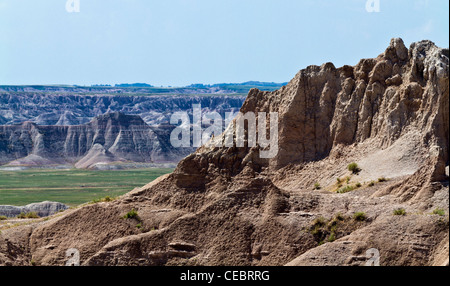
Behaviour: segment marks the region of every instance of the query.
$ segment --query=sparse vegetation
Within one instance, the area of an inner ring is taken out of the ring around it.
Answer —
[[[406,215],[406,210],[403,208],[398,208],[400,209],[395,209],[393,213],[393,214],[398,216],[402,216]]]
[[[316,219],[315,219],[313,223],[313,226],[316,230],[316,228],[325,226],[326,225],[326,221],[325,218],[321,217],[320,217]]]
[[[309,231],[314,237],[316,241],[319,245],[323,244],[327,242],[333,242],[341,237],[354,230],[357,225],[353,223],[349,218],[344,216],[340,213],[337,213],[334,217],[330,219],[326,219],[323,217],[316,218],[312,223]]]
[[[363,212],[356,212],[353,217],[355,219],[353,220],[360,221],[365,221],[367,218],[366,214]]]
[[[16,217],[19,219],[25,219],[26,218],[26,214],[25,213],[21,213]]]
[[[36,213],[34,212],[31,212],[26,214],[26,218],[30,219],[39,218],[41,217]]]
[[[345,179],[346,183],[349,184],[351,179],[351,177],[347,176]]]
[[[342,188],[342,184],[338,184],[338,188],[336,191],[337,193],[342,194],[350,192],[358,188],[362,187],[362,184],[358,182],[354,185],[350,185],[350,177],[346,177],[345,179],[347,183],[347,185],[343,187]],[[340,181],[340,180],[341,179],[337,180]]]
[[[5,220],[7,220],[7,217],[5,216],[0,216],[0,221]]]
[[[334,232],[332,232],[328,238],[328,242],[334,242],[336,240],[336,236]]]
[[[40,217],[37,213],[33,212],[28,212],[30,213],[21,213],[16,217],[19,219],[33,219],[40,218]]]
[[[319,245],[323,244],[324,242],[324,240],[327,234],[324,231],[324,229],[327,223],[325,219],[326,218],[320,217],[313,221],[311,228],[311,233],[319,243]]]
[[[343,215],[340,213],[338,213],[335,217],[336,220],[343,221],[345,219]]]
[[[440,217],[437,222],[437,225],[442,228],[447,228],[448,230],[449,226],[449,218],[444,218]]]
[[[341,188],[336,191],[337,193],[342,194],[353,191],[355,188],[354,186],[348,185],[346,186]]]
[[[375,185],[375,181],[371,181],[368,185],[370,187],[374,186]]]
[[[388,180],[384,177],[380,177],[379,179],[378,177],[378,182],[385,182]]]
[[[104,202],[111,202],[117,199],[118,198],[114,197],[106,196],[106,197],[98,199],[95,199],[91,202],[92,204]]]
[[[342,182],[339,180],[337,184],[337,188],[338,188],[342,187]]]
[[[435,215],[444,216],[445,214],[445,210],[438,208],[434,210],[433,213]]]
[[[352,173],[357,175],[358,174],[362,171],[361,170],[357,164],[358,163],[354,163],[354,162],[348,165],[348,170],[352,172]]]
[[[314,184],[314,190],[320,190],[321,188],[320,184],[317,182]]]
[[[139,216],[136,210],[134,209],[132,209],[132,210],[128,212],[125,216],[122,217],[125,219],[136,219],[140,220]]]

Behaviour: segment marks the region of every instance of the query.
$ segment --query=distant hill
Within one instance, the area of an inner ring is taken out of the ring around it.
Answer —
[[[202,108],[209,111],[216,111],[223,115],[226,112],[238,112],[244,101],[246,96],[221,94],[201,95],[197,94],[163,95],[156,94],[147,96],[140,93],[129,92],[103,93],[103,89],[95,93],[95,88],[89,88],[90,90],[75,92],[71,89],[64,89],[45,92],[33,91],[16,91],[0,92],[0,125],[14,125],[29,121],[33,122],[39,125],[80,125],[88,122],[95,117],[106,113],[119,112],[130,115],[138,115],[149,125],[159,125],[168,123],[173,112],[180,111],[192,111],[192,104],[201,104]]]
[[[127,84],[116,84],[115,87],[152,87],[154,86],[144,83],[134,83],[130,84],[126,83]]]
[[[209,85],[201,84],[194,84],[184,87],[154,87],[147,83],[120,84],[113,86],[106,85],[84,86],[50,85],[24,85],[18,86],[8,85],[0,86],[0,125],[9,125],[20,124],[26,121],[30,121],[40,125],[77,125],[87,123],[96,116],[116,111],[131,115],[140,115],[148,125],[157,125],[168,122],[168,115],[175,111],[192,109],[192,104],[200,104],[204,109],[217,111],[221,113],[231,111],[238,111],[242,105],[249,91],[254,88],[264,91],[273,91],[279,89],[287,83],[249,81],[242,83],[222,83]]]
[[[273,91],[278,89],[287,84],[287,82],[281,83],[267,82],[251,81],[241,83],[221,83],[209,85],[201,84],[191,84],[185,88],[202,89],[212,89],[217,88],[221,90],[226,90],[231,92],[242,93],[248,93],[249,90],[253,88],[257,88],[263,91]]]
[[[80,94],[86,95],[93,94],[123,94],[144,95],[165,94],[170,95],[193,94],[237,94],[246,95],[251,89],[256,88],[263,91],[274,91],[288,84],[286,83],[263,82],[255,81],[249,81],[242,83],[233,83],[203,84],[201,83],[193,84],[183,87],[157,87],[144,83],[126,83],[116,84],[115,86],[99,84],[89,86],[69,85],[0,85],[0,94],[7,92],[22,92],[34,93],[41,92],[45,93]]]
[[[206,84],[199,83],[190,85],[183,87],[161,87],[157,88],[157,92],[161,92],[161,90],[171,92],[194,93],[198,93],[198,90],[208,90],[207,94],[208,93],[222,93],[226,92],[235,93],[248,93],[249,90],[253,88],[257,88],[264,91],[272,91],[278,89],[287,84],[287,82],[283,83],[268,82],[252,81],[248,81],[243,83],[228,83]],[[144,83],[133,83],[131,84],[125,83],[123,84],[116,84],[115,87],[124,88],[153,88],[154,86]],[[109,85],[95,85],[95,87],[106,87]]]
[[[170,134],[174,127],[167,125],[157,127],[148,125],[138,116],[114,112],[96,117],[86,124],[74,126],[42,126],[28,121],[20,125],[0,126],[0,165],[7,164],[14,166],[45,166],[63,164],[73,164],[78,168],[94,168],[98,164],[125,162],[158,163],[175,163],[192,152],[194,148],[173,148],[169,142]]]

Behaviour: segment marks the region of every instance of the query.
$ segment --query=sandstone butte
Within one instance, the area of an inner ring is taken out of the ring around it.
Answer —
[[[401,39],[393,39],[384,53],[373,59],[363,59],[355,66],[336,67],[330,63],[304,68],[285,86],[275,92],[250,91],[241,112],[279,112],[279,153],[274,159],[260,159],[258,148],[201,148],[181,161],[174,172],[129,193],[114,201],[87,205],[61,213],[46,220],[0,230],[0,265],[65,265],[67,249],[74,248],[79,250],[82,265],[288,265],[365,265],[370,256],[366,256],[368,249],[375,249],[380,253],[380,265],[449,265],[449,188],[448,184],[449,142],[449,50],[440,48],[430,41],[416,42],[407,49]],[[361,171],[353,175],[346,167],[356,161]],[[133,208],[139,216],[123,218]],[[405,215],[394,215],[394,210],[403,210]]]

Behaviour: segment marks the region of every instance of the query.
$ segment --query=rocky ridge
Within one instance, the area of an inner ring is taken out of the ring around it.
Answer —
[[[5,216],[9,218],[15,217],[22,213],[24,214],[31,213],[36,213],[40,217],[47,217],[52,215],[61,211],[67,210],[69,207],[66,205],[61,203],[45,201],[45,202],[29,204],[25,206],[0,206],[0,216]]]
[[[86,94],[81,90],[66,88],[61,88],[55,91],[50,87],[42,87],[43,90],[24,87],[12,87],[8,88],[0,86],[0,125],[12,125],[21,124],[26,121],[32,122],[39,125],[79,125],[87,123],[96,117],[108,113],[120,112],[129,115],[138,115],[149,125],[154,126],[167,124],[172,114],[177,111],[192,111],[192,104],[200,104],[204,112],[211,111],[216,111],[223,115],[225,112],[238,111],[246,97],[241,95],[199,95],[187,94],[181,95],[177,94],[165,95],[142,95],[139,90],[133,90],[128,94],[114,89],[106,91],[86,90]]]
[[[355,66],[336,67],[330,63],[301,70],[288,85],[274,92],[251,90],[242,108],[242,112],[279,112],[279,154],[273,159],[260,159],[260,148],[212,148],[204,146],[181,161],[173,174],[167,175],[112,202],[84,206],[44,223],[3,231],[0,237],[0,264],[21,265],[33,260],[39,265],[64,265],[66,249],[78,248],[84,265],[365,265],[370,257],[368,250],[375,249],[380,253],[380,265],[448,265],[449,221],[448,156],[449,144],[449,51],[438,47],[429,41],[414,43],[408,50],[401,39],[393,39],[384,53],[373,59],[363,59]],[[357,174],[347,171],[347,164],[356,161],[362,170]],[[133,208],[139,215],[124,220],[123,216]]]
[[[161,125],[156,127],[147,125],[139,116],[127,115],[116,112],[98,116],[87,124],[70,126],[41,126],[31,122],[26,122],[20,125],[6,126],[0,126],[0,165],[7,164],[11,166],[46,166],[62,164],[71,164],[78,168],[93,168],[99,164],[136,162],[149,163],[176,163],[182,158],[194,150],[190,148],[173,148],[170,143],[170,134],[174,127]]]

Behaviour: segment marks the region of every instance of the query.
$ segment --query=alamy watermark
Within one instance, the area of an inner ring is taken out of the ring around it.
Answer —
[[[365,265],[366,266],[380,266],[380,254],[379,250],[375,248],[371,248],[366,251],[366,258],[368,259]]]
[[[377,13],[381,11],[380,8],[380,0],[367,0],[366,5],[366,11],[370,13],[377,12]]]
[[[66,250],[66,257],[67,261],[66,262],[66,266],[80,266],[80,253],[78,249],[73,248]]]
[[[178,148],[182,147],[199,147],[203,146],[210,147],[246,147],[246,141],[249,148],[256,147],[260,147],[260,158],[274,158],[278,153],[278,113],[274,112],[270,112],[268,119],[266,112],[260,112],[256,114],[252,112],[240,113],[234,118],[236,114],[232,112],[225,112],[225,119],[217,112],[208,112],[202,115],[202,109],[200,104],[193,104],[192,124],[188,112],[175,112],[171,117],[170,124],[175,125],[179,125],[171,132],[170,141],[173,147]],[[202,127],[204,125],[209,125],[204,131]],[[192,146],[191,145],[191,134],[192,136]],[[266,124],[269,120],[269,126]],[[228,129],[224,130],[228,125]],[[247,128],[244,124],[247,123]]]
[[[79,13],[80,11],[80,0],[67,0],[65,7],[67,12],[70,13]]]

